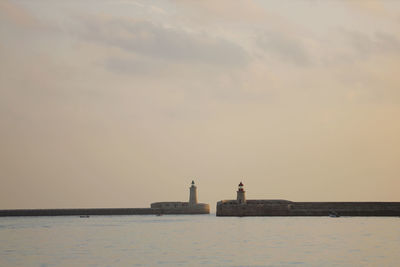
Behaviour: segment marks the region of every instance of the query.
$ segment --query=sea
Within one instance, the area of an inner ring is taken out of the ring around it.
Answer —
[[[153,215],[117,216],[91,216],[87,219],[76,216],[34,217],[0,217],[0,266],[159,266],[400,266],[400,217],[341,217],[337,218],[325,217],[219,217],[211,215],[171,215],[157,216]]]

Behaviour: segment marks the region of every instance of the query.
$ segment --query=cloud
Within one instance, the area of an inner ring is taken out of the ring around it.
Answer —
[[[223,20],[228,21],[233,21],[237,22],[239,19],[242,23],[247,22],[261,21],[266,19],[267,13],[257,2],[250,0],[238,0],[234,1],[226,0],[214,1],[210,0],[198,1],[186,1],[176,0],[178,8],[185,8],[185,13],[190,12],[190,18],[199,21],[205,22],[209,21],[220,22]]]
[[[357,59],[366,59],[371,56],[377,54],[396,53],[400,53],[400,43],[398,39],[393,35],[389,33],[381,31],[376,31],[375,33],[371,34],[364,33],[359,31],[343,30],[342,35],[343,41],[345,46],[349,47],[349,54],[350,58]]]
[[[84,22],[85,31],[82,33],[85,39],[104,45],[113,47],[117,47],[127,52],[155,59],[176,62],[184,62],[236,66],[243,66],[248,60],[248,56],[245,50],[240,46],[228,40],[218,37],[211,36],[205,33],[199,33],[186,31],[182,29],[152,23],[148,21],[142,21],[114,18],[112,19],[86,19]]]
[[[16,4],[10,2],[6,0],[0,2],[0,11],[1,17],[5,18],[5,19],[14,23],[20,26],[29,27],[31,27],[37,25],[38,23],[37,19],[28,12],[27,10],[20,6]]]
[[[373,56],[388,56],[400,53],[400,42],[398,38],[391,33],[383,31],[377,31],[369,33],[357,30],[341,29],[338,31],[330,31],[326,37],[314,36],[304,38],[291,32],[269,31],[259,35],[256,39],[256,43],[264,52],[266,57],[274,61],[280,61],[285,64],[289,63],[299,67],[312,66],[328,66],[348,64],[360,60],[364,61]]]
[[[380,49],[392,51],[400,52],[400,43],[396,36],[389,34],[385,32],[377,32],[375,33],[376,45],[378,49]]]
[[[343,1],[351,7],[356,10],[377,16],[384,16],[388,14],[388,12],[386,8],[385,9],[385,5],[384,1],[374,0],[353,0],[351,1]]]
[[[105,68],[113,72],[120,73],[126,73],[139,75],[144,76],[152,75],[155,72],[161,72],[163,69],[159,63],[153,60],[145,60],[137,58],[113,56],[106,59],[105,64]]]
[[[275,32],[270,31],[265,33],[257,38],[257,42],[260,47],[267,53],[267,55],[273,58],[277,58],[294,64],[303,66],[311,64],[311,59],[304,44],[303,44],[302,40],[292,35],[288,35],[283,33]]]

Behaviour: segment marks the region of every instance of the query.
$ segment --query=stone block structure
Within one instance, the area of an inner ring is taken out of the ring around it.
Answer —
[[[240,182],[236,200],[223,200],[218,202],[217,205],[216,215],[219,216],[332,216],[336,217],[341,216],[400,216],[400,202],[294,202],[286,200],[245,200],[244,193],[243,184]]]
[[[197,188],[195,185],[194,181],[192,181],[190,189],[189,202],[156,202],[151,204],[151,208],[160,210],[162,214],[209,214],[210,212],[209,205],[204,203],[197,203]]]
[[[0,217],[21,216],[78,216],[101,215],[151,215],[174,214],[210,214],[209,204],[197,203],[197,188],[192,180],[190,191],[189,202],[160,202],[152,203],[150,208],[106,208],[84,209],[28,209],[6,210],[0,210]]]

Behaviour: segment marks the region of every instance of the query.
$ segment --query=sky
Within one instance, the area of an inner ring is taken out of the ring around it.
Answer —
[[[0,0],[0,209],[39,208],[149,207],[152,201],[188,201],[190,182],[196,180],[199,202],[209,203],[214,211],[217,200],[235,199],[238,182],[243,181],[248,199],[285,199],[295,201],[400,201],[400,1],[334,0],[252,1],[248,0],[190,1],[79,0],[67,1],[35,0]]]

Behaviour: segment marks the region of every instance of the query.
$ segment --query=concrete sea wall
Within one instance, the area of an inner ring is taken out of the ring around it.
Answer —
[[[5,210],[0,210],[0,216],[61,216],[68,216],[77,215],[75,216],[84,215],[140,215],[157,214],[158,210],[147,208],[100,208],[96,209],[27,209]]]
[[[165,210],[174,211],[178,211],[180,210],[185,211],[189,211],[199,213],[207,213],[207,215],[210,211],[209,205],[204,203],[201,203],[191,204],[187,202],[154,202],[156,203],[151,203],[151,208]]]
[[[182,215],[189,214],[208,214],[209,210],[192,208],[178,209],[168,209],[146,208],[100,208],[98,209],[28,209],[6,210],[0,210],[0,217],[21,216],[69,216],[92,215],[144,215],[173,214],[178,214]]]
[[[233,201],[221,201],[217,203],[217,216],[328,216],[334,212],[340,216],[400,216],[400,202],[294,202],[286,201],[282,202],[266,201],[250,201],[246,204],[237,204]]]

